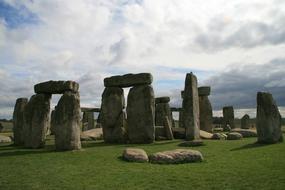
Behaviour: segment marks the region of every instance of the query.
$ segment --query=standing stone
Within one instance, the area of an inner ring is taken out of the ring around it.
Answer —
[[[26,98],[18,98],[15,105],[13,115],[13,128],[14,144],[17,145],[24,145],[24,137],[23,133],[24,119],[24,111],[25,107],[28,103],[28,99]]]
[[[51,115],[50,130],[50,134],[53,135],[55,134],[55,110],[52,110]]]
[[[241,128],[244,129],[249,129],[250,127],[250,123],[249,122],[250,118],[248,114],[245,114],[241,119]]]
[[[164,118],[164,124],[165,132],[167,140],[172,140],[175,138],[173,136],[171,124],[168,117],[166,115]]]
[[[170,109],[169,102],[170,101],[169,97],[159,97],[161,98],[156,98],[155,101],[156,105],[155,106],[155,125],[158,126],[162,126],[164,125],[164,121],[166,115],[167,116],[170,122],[171,128],[172,126],[172,114]]]
[[[82,131],[84,131],[94,129],[95,122],[94,121],[95,117],[94,119],[94,113],[92,112],[83,112],[82,127]]]
[[[25,107],[24,112],[24,143],[25,147],[30,148],[40,148],[44,146],[45,144],[45,139],[50,120],[50,103],[51,95],[49,94],[36,94],[31,97],[28,103]]]
[[[179,111],[179,127],[182,128],[183,128],[183,114],[182,107]],[[183,101],[184,91],[181,91],[181,97]]]
[[[210,101],[208,97],[210,94],[210,87],[206,87],[200,87],[198,88],[199,100],[200,119],[200,129],[208,132],[212,132],[212,116],[213,118],[212,107]]]
[[[76,150],[81,149],[80,134],[80,116],[81,112],[80,105],[80,98],[78,93],[75,93],[68,91],[63,94],[58,103],[55,112],[55,140],[56,150]]]
[[[223,128],[226,129],[227,127],[227,125],[229,125],[231,129],[235,128],[234,119],[234,110],[232,106],[226,106],[228,107],[223,107]]]
[[[131,143],[152,143],[155,138],[154,116],[155,118],[155,102],[153,89],[151,85],[142,85],[140,86],[136,86],[130,89],[128,96],[127,115],[128,133],[129,139]]]
[[[257,95],[257,116],[256,125],[257,129],[258,141],[260,143],[266,143],[270,144],[272,143],[276,143],[279,141],[283,141],[283,139],[281,129],[281,116],[275,101],[270,93],[262,92],[258,92]]]
[[[197,84],[197,79],[195,75],[191,72],[186,75],[185,84],[182,107],[183,111],[183,126],[186,130],[185,131],[186,140],[193,140],[200,139],[200,134],[199,129],[200,131],[199,124],[199,100]]]
[[[122,143],[126,141],[126,116],[124,111],[122,110],[125,108],[125,104],[124,93],[123,89],[118,87],[106,87],[102,95],[102,100],[100,116],[100,123],[102,124],[103,130],[103,137],[105,142],[110,143]]]

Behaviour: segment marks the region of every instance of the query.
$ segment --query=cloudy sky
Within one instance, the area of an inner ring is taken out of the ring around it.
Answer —
[[[238,0],[234,1],[222,0],[107,0],[47,0],[0,0],[0,118],[10,118],[17,97],[30,97],[33,93],[33,84],[48,80],[74,80],[80,83],[81,106],[100,106],[101,96],[103,89],[103,79],[108,76],[128,73],[151,72],[154,77],[155,96],[171,96],[172,107],[181,105],[180,91],[184,88],[185,74],[192,71],[198,78],[199,86],[206,85],[211,85],[212,91],[210,98],[215,110],[219,110],[226,105],[233,105],[237,110],[237,114],[249,113],[254,114],[250,108],[256,108],[256,91],[268,91],[272,93],[284,117],[285,94],[285,0]],[[53,99],[54,106],[59,96]]]

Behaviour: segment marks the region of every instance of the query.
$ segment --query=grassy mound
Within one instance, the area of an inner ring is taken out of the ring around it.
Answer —
[[[89,142],[83,143],[83,150],[72,152],[54,152],[53,138],[50,138],[45,149],[33,150],[16,147],[6,144],[0,146],[0,189],[69,189],[125,189],[161,189],[165,190],[172,189],[218,189],[275,189],[285,189],[285,143],[270,145],[255,145],[256,138],[251,138],[234,141],[205,140],[205,146],[191,148],[200,151],[206,160],[201,163],[196,163],[173,165],[159,165],[147,163],[130,163],[119,159],[125,147],[134,147],[143,148],[148,154],[160,151],[176,149],[181,140],[157,142],[149,145],[111,145],[101,142]]]

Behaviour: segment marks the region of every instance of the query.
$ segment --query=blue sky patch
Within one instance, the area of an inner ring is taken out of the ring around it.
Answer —
[[[14,7],[0,0],[0,18],[5,20],[5,22],[9,28],[15,28],[28,24],[35,24],[39,22],[39,18],[33,13],[29,11],[26,7],[22,5],[18,7]]]

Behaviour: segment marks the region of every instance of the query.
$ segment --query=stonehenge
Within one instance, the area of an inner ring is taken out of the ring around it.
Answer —
[[[241,128],[244,129],[249,129],[250,127],[250,123],[249,122],[250,118],[248,114],[245,114],[241,119]]]
[[[163,126],[164,124],[164,120],[165,116],[167,116],[170,122],[170,127],[172,127],[173,121],[172,117],[172,113],[169,104],[170,98],[168,97],[157,97],[159,98],[155,98],[155,125],[158,126]]]
[[[155,138],[155,102],[153,89],[151,85],[153,79],[151,73],[140,73],[138,74],[128,74],[120,76],[113,76],[104,79],[104,83],[105,89],[102,95],[102,102],[101,106],[100,119],[103,129],[104,142],[116,143],[129,141],[131,143],[152,143]],[[125,101],[123,88],[131,86],[127,99],[127,107],[125,113]]]
[[[45,140],[50,120],[50,103],[51,95],[49,94],[36,94],[31,97],[24,110],[24,124],[23,128],[24,134],[24,146],[28,148],[40,148],[44,146],[45,144]]]
[[[80,132],[80,112],[81,114],[80,105],[80,98],[78,93],[75,93],[70,91],[66,91],[61,97],[57,105],[55,112],[55,142],[56,150],[76,150],[81,149]]]
[[[37,84],[34,87],[35,95],[31,96],[30,100],[23,98],[17,99],[14,109],[13,119],[14,125],[15,145],[23,145],[27,148],[40,148],[44,146],[46,137],[50,128],[51,134],[55,134],[55,142],[57,150],[76,150],[81,148],[80,137],[80,99],[78,90],[79,88],[79,84],[73,81],[49,81]],[[55,109],[50,115],[50,101],[53,94],[63,94]]]
[[[93,108],[81,107],[81,112],[83,112],[82,125],[82,131],[90,130],[95,128],[99,128],[97,127],[100,126],[99,119],[99,114],[98,117],[97,122],[95,127],[95,121],[94,112],[96,112],[100,113],[101,111],[101,109],[99,108]]]
[[[185,81],[185,87],[183,95],[182,110],[182,114],[183,120],[182,124],[185,129],[185,132],[186,140],[195,140],[200,139],[200,134],[199,129],[200,131],[199,122],[199,100],[197,84],[197,79],[195,75],[191,72],[192,73],[187,73]]]
[[[212,107],[210,101],[208,97],[210,94],[210,90],[212,89],[208,86],[198,87],[199,101],[200,121],[200,129],[208,132],[212,132],[212,116],[213,118]]]
[[[26,98],[18,98],[15,105],[13,115],[13,125],[14,143],[16,145],[24,145],[23,129],[24,121],[24,110],[28,102],[28,99]]]
[[[225,131],[229,131],[231,129],[235,128],[234,119],[234,110],[232,106],[225,106],[227,107],[223,107],[223,128]]]
[[[264,92],[258,92],[257,95],[257,107],[256,124],[258,140],[257,141],[258,143],[271,144],[279,142],[284,140],[283,139],[281,129],[281,116],[275,101],[270,93]]]

